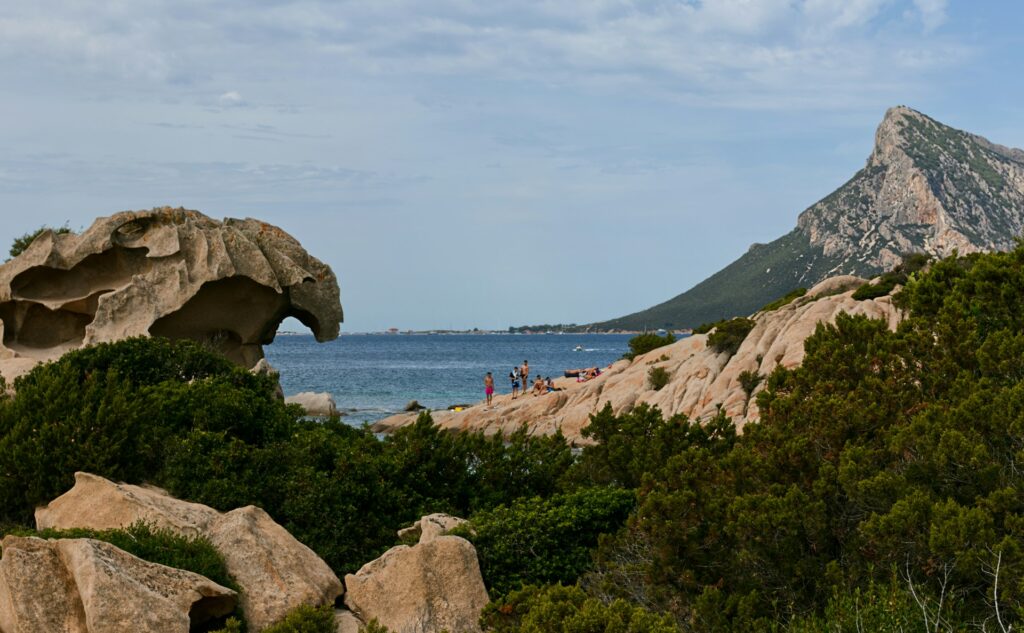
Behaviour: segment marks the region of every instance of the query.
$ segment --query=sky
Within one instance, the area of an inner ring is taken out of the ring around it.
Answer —
[[[738,257],[753,243],[771,241],[792,229],[800,212],[842,184],[863,165],[886,107],[902,104],[1005,145],[1024,147],[1024,56],[1019,45],[1024,2],[985,0],[599,0],[574,2],[434,0],[314,1],[0,0],[0,245],[43,224],[83,229],[100,215],[167,205],[197,209],[213,217],[254,217],[280,226],[333,268],[340,281],[346,332],[400,329],[463,328],[606,320],[648,307],[683,292]]]

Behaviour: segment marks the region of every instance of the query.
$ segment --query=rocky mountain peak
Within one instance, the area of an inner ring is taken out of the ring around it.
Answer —
[[[1024,152],[997,145],[981,137],[949,127],[905,106],[890,108],[876,131],[874,148],[864,168],[837,191],[804,211],[797,224],[813,246],[821,247],[825,256],[837,261],[831,272],[869,274],[895,266],[906,252],[924,252],[943,257],[958,249],[961,253],[1009,248],[1024,228]]]
[[[800,213],[796,229],[768,244],[753,246],[737,260],[688,291],[654,307],[592,326],[599,329],[641,329],[647,327],[685,327],[733,316],[744,315],[798,287],[810,287],[824,279],[841,273],[869,277],[895,266],[907,252],[923,252],[942,257],[957,250],[961,253],[1009,249],[1024,230],[1024,151],[995,144],[982,137],[943,124],[905,105],[889,108],[876,130],[874,147],[863,168],[837,190]]]

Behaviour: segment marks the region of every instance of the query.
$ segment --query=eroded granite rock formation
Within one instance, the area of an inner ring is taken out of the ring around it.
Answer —
[[[295,239],[277,227],[253,219],[216,221],[194,210],[161,208],[148,211],[127,211],[97,220],[81,234],[42,233],[21,255],[0,266],[0,370],[8,380],[37,364],[88,344],[146,335],[198,340],[218,348],[236,363],[251,369],[263,356],[262,345],[272,342],[280,321],[291,315],[309,327],[320,342],[336,338],[343,315],[337,279],[329,267],[307,253]]]
[[[189,536],[202,535],[207,537],[224,558],[227,570],[242,589],[240,599],[250,631],[259,631],[278,621],[293,609],[303,604],[323,605],[332,603],[343,591],[340,581],[327,565],[311,550],[297,540],[261,509],[249,506],[222,513],[203,505],[179,500],[157,488],[115,483],[95,475],[78,472],[75,487],[35,512],[37,528],[87,528],[100,530],[124,527],[142,521]]]
[[[414,546],[401,545],[391,548],[380,557],[345,577],[345,603],[364,623],[376,619],[394,633],[436,633],[441,631],[480,632],[479,616],[489,600],[483,581],[475,548],[466,539],[445,534],[447,528],[460,524],[463,520],[445,515],[428,515],[412,526],[420,529],[420,541]]]
[[[127,631],[142,633],[187,633],[208,620],[231,613],[236,603],[236,593],[194,573],[144,561],[109,544],[91,539],[72,539],[52,540],[6,536],[1,543],[3,554],[0,564],[0,631],[7,633],[123,633]]]

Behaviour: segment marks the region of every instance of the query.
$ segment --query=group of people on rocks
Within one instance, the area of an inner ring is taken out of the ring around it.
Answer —
[[[538,373],[533,381],[532,387],[529,387],[530,369],[528,360],[524,360],[522,365],[513,367],[508,376],[511,383],[511,393],[513,401],[521,395],[526,395],[528,387],[532,395],[536,396],[555,391],[560,391],[560,388],[556,388],[551,377],[544,378]],[[494,379],[491,372],[487,372],[484,381],[486,404],[491,405],[494,392]]]

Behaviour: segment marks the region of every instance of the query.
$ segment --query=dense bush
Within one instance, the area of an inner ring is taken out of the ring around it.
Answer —
[[[791,622],[795,631],[865,617],[903,622],[914,609],[931,612],[931,628],[960,630],[992,623],[996,603],[1005,623],[1017,625],[1024,614],[1024,554],[1019,535],[1024,522],[1024,472],[1019,468],[1024,424],[1024,250],[952,259],[936,263],[927,274],[908,277],[901,299],[911,314],[894,333],[881,322],[841,314],[833,325],[821,325],[805,343],[806,355],[800,368],[775,370],[758,398],[762,422],[745,426],[743,436],[712,438],[701,445],[686,446],[641,480],[638,509],[625,532],[603,541],[588,586],[594,594],[623,598],[669,612],[702,631],[769,630]],[[849,614],[859,603],[867,609],[859,616]],[[890,588],[893,567],[901,576]],[[850,604],[851,596],[864,596],[864,602]]]
[[[721,322],[715,326],[715,331],[709,335],[707,342],[708,346],[718,353],[725,353],[731,356],[737,351],[755,324],[753,320],[740,317]]]
[[[655,333],[646,332],[632,337],[628,342],[630,351],[624,354],[623,358],[631,360],[639,356],[658,348],[674,343],[676,340],[672,332],[667,332],[665,336],[660,336]]]
[[[527,437],[525,430],[506,438],[444,432],[433,425],[428,416],[380,441],[371,432],[334,421],[304,421],[299,410],[278,400],[272,379],[245,371],[193,342],[140,338],[73,351],[55,362],[41,365],[17,380],[15,397],[0,401],[0,520],[30,523],[33,509],[71,488],[75,471],[82,470],[120,481],[159,484],[178,497],[226,510],[249,504],[260,506],[341,574],[356,569],[394,543],[394,531],[429,512],[448,511],[462,516],[525,496],[551,495],[573,459],[563,437]]]
[[[650,368],[647,373],[647,385],[653,390],[658,391],[665,387],[669,382],[671,378],[671,374],[664,368],[655,366]]]
[[[495,633],[676,633],[680,631],[669,616],[654,614],[623,600],[616,600],[608,604],[589,596],[577,586],[550,585],[545,587],[527,586],[485,607],[482,624]]]
[[[931,260],[925,253],[914,253],[904,257],[903,261],[892,270],[882,274],[877,282],[873,283],[868,282],[862,285],[853,293],[852,298],[856,300],[866,300],[888,295],[899,285],[904,284],[920,271],[924,269]]]
[[[623,525],[634,504],[634,493],[617,488],[589,488],[544,499],[539,497],[520,499],[509,505],[474,514],[469,524],[456,532],[471,540],[476,547],[484,580],[492,595],[500,596],[525,584],[553,582],[572,583],[591,565],[590,550],[595,547],[600,535],[615,532]]]

